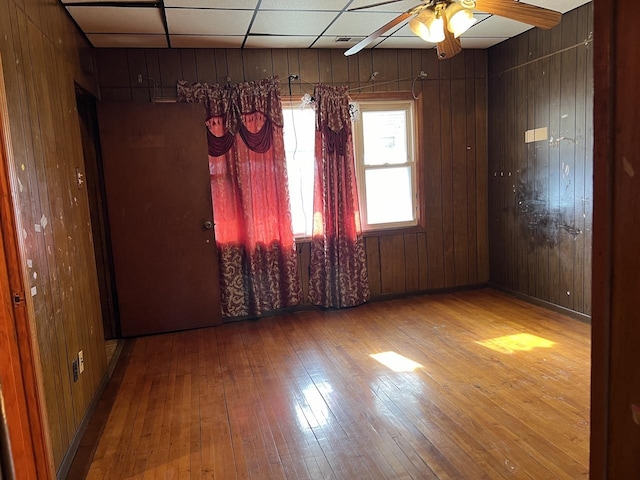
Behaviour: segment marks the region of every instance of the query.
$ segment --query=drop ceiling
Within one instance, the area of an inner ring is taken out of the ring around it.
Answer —
[[[94,47],[163,48],[332,48],[347,49],[387,22],[420,3],[419,0],[405,0],[365,10],[349,11],[350,9],[376,3],[381,0],[103,0],[83,1],[75,0],[60,0]],[[487,48],[530,29],[529,25],[500,17],[476,12],[477,23],[460,37],[463,48]],[[373,44],[371,48],[434,48],[434,44],[427,43],[414,35],[405,23],[393,29]],[[564,13],[589,2],[589,0],[527,0],[523,2]]]

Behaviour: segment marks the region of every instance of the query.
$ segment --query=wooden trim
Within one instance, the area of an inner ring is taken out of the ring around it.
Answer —
[[[123,376],[129,364],[134,341],[121,339],[109,364],[106,376],[107,380],[104,384],[104,389],[97,393],[95,397],[98,401],[91,405],[90,412],[85,417],[87,423],[83,425],[77,434],[77,444],[73,451],[73,455],[70,455],[69,464],[65,466],[66,456],[58,473],[58,479],[81,479],[86,478],[90,465],[93,460],[99,442],[110,416],[116,398],[122,385]]]
[[[412,94],[411,92],[401,91],[393,92],[395,91],[382,91],[378,92],[355,92],[350,94],[354,102],[365,101],[409,101],[407,100],[418,101]],[[419,92],[417,96],[421,97],[421,92]],[[422,105],[416,105],[417,109]]]
[[[376,226],[368,224],[367,211],[362,206],[366,199],[366,192],[361,191],[360,187],[364,184],[364,175],[367,168],[362,161],[357,161],[358,154],[363,155],[364,146],[362,142],[363,138],[363,127],[360,121],[354,128],[354,153],[356,157],[356,174],[358,178],[359,198],[362,221],[362,231],[365,236],[405,233],[416,233],[425,232],[424,227],[426,223],[423,205],[424,197],[424,165],[425,160],[423,148],[424,142],[423,134],[424,126],[422,93],[416,95],[406,92],[378,92],[380,93],[359,94],[353,102],[369,104],[372,110],[376,110],[378,105],[388,105],[391,109],[396,105],[404,110],[406,102],[411,113],[411,137],[406,140],[412,144],[413,156],[412,167],[414,194],[414,209],[415,221],[397,222]],[[368,166],[368,168],[388,168],[392,165],[380,165],[378,166]],[[401,223],[404,225],[395,225]]]
[[[609,382],[610,366],[610,321],[612,270],[612,234],[613,202],[612,198],[614,126],[613,121],[613,99],[615,95],[615,82],[613,65],[615,65],[615,10],[606,0],[595,0],[594,5],[594,109],[594,132],[593,219],[592,310],[592,351],[591,398],[590,476],[591,480],[606,479],[608,467]]]
[[[54,469],[43,401],[41,394],[41,384],[37,349],[34,344],[35,339],[27,310],[24,282],[20,259],[20,240],[18,236],[11,193],[15,177],[11,160],[13,156],[9,128],[9,120],[2,62],[0,57],[0,217],[3,221],[1,225],[0,274],[2,297],[0,304],[3,310],[0,322],[0,335],[4,334],[7,346],[1,349],[0,375],[2,379],[9,422],[9,430],[17,478],[44,480],[53,478]],[[22,298],[14,307],[13,293]]]
[[[475,290],[479,290],[492,287],[487,283],[479,283],[477,284],[473,284],[449,287],[430,289],[425,289],[417,291],[405,292],[399,293],[381,294],[369,300],[369,303],[376,303],[381,301],[385,301],[397,299],[401,299],[427,295],[434,295],[447,294]]]
[[[425,184],[424,180],[425,166],[424,134],[424,120],[423,116],[424,112],[424,107],[422,91],[416,95],[412,93],[411,96],[415,102],[414,134],[416,151],[415,153],[416,159],[414,159],[416,179],[416,199],[417,209],[416,213],[419,230],[417,231],[425,232],[426,228],[426,214],[424,206],[425,198]]]
[[[375,229],[363,231],[362,234],[363,238],[370,237],[378,237],[396,235],[402,235],[416,233],[425,233],[426,231],[424,227],[419,222],[417,225],[411,226],[393,228],[383,229]]]
[[[6,414],[7,426],[10,437],[9,450],[14,464],[20,475],[28,479],[36,479],[35,461],[30,443],[30,435],[29,420],[26,408],[26,396],[24,387],[17,343],[13,340],[16,338],[15,317],[13,312],[12,291],[9,280],[7,254],[4,243],[5,230],[2,222],[2,235],[0,235],[0,290],[2,294],[0,300],[0,382],[2,389]],[[0,219],[4,219],[6,193],[5,184],[5,176],[0,174],[2,182],[1,191],[2,214]],[[4,158],[0,153],[0,161],[4,167]]]
[[[96,414],[99,404],[104,403],[103,394],[112,377],[121,354],[125,345],[125,340],[120,340],[112,357],[109,363],[107,371],[103,377],[75,434],[57,472],[57,479],[62,480],[69,478],[81,478],[74,470],[74,474],[69,475],[76,462],[81,463],[86,459],[86,453],[84,452],[78,457],[83,457],[76,460],[76,457],[89,425],[94,422],[94,414],[101,418],[101,414]],[[91,451],[91,458],[95,451],[96,443]],[[86,476],[86,471],[82,471],[82,477]]]
[[[550,302],[515,291],[490,282],[488,287],[495,289],[524,301],[562,314],[578,320],[591,325],[591,316],[567,308]]]

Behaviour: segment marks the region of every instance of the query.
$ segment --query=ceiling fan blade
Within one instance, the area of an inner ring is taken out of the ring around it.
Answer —
[[[406,12],[395,18],[375,31],[367,37],[343,53],[346,57],[357,53],[363,49],[385,33],[406,20],[416,14],[416,7]]]
[[[403,0],[389,0],[381,2],[353,8],[347,9],[348,12],[361,10],[368,9],[384,5],[395,3],[402,1]]]
[[[519,2],[512,0],[476,0],[476,5],[475,9],[521,22],[544,29],[551,29],[560,23],[562,15],[558,12],[540,7]]]
[[[437,54],[439,59],[442,60],[451,58],[457,54],[462,51],[460,39],[455,37],[453,33],[448,30],[447,25],[447,21],[446,16],[442,15],[445,23],[444,27],[445,39],[441,42],[437,44]]]

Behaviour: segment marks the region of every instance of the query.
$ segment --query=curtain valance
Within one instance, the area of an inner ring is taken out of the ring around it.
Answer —
[[[348,86],[333,86],[322,84],[318,84],[315,88],[314,96],[316,112],[317,130],[322,130],[327,128],[336,133],[344,129],[347,125],[351,126],[351,121],[348,92]]]
[[[177,98],[179,102],[194,103],[202,103],[206,110],[207,119],[214,117],[224,118],[225,131],[235,134],[239,132],[242,123],[241,116],[258,112],[263,114],[269,119],[270,123],[279,127],[283,127],[283,118],[280,95],[280,83],[278,77],[274,77],[261,80],[230,85],[199,83],[191,84],[183,79],[177,82]]]

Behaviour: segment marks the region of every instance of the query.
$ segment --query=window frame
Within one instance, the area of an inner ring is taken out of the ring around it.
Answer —
[[[287,120],[288,110],[308,109],[313,111],[315,113],[310,105],[306,105],[302,107],[302,95],[297,96],[295,95],[281,95],[281,103],[283,111],[283,120]],[[297,242],[301,242],[310,241],[313,233],[305,231],[305,233],[296,233],[294,229],[294,237]],[[312,227],[313,221],[313,194],[311,200],[312,204],[310,217],[306,219],[307,221],[305,228]],[[290,206],[293,216],[293,207],[291,204],[292,199],[291,196],[291,184],[289,184]],[[311,177],[311,187],[313,188],[315,179]],[[312,133],[313,138],[315,138],[315,123]],[[296,135],[300,135],[300,130],[296,129]],[[287,158],[287,169],[288,167],[289,158]],[[283,136],[284,134],[284,124],[283,126]]]
[[[422,165],[423,161],[421,128],[422,122],[422,95],[413,96],[410,92],[383,92],[377,93],[355,94],[353,100],[358,106],[358,113],[353,125],[354,151],[361,216],[361,225],[364,236],[375,235],[395,234],[399,232],[420,232],[424,230],[421,205],[423,196]],[[407,130],[408,150],[412,152],[412,162],[397,165],[411,165],[413,197],[414,220],[403,222],[395,222],[383,224],[367,224],[366,195],[364,176],[366,169],[373,169],[394,168],[393,164],[365,167],[364,162],[364,147],[363,130],[361,118],[362,111],[379,111],[385,109],[375,108],[362,108],[363,105],[398,106],[409,111]]]

